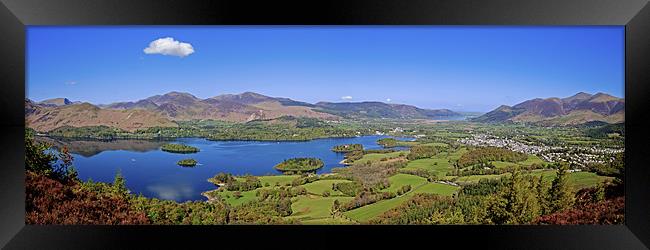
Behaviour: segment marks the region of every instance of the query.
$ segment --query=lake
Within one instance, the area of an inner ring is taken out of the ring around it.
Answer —
[[[382,147],[376,144],[376,140],[390,136],[375,135],[350,138],[333,138],[294,142],[246,141],[213,141],[197,138],[184,138],[167,141],[133,140],[98,141],[83,141],[57,140],[50,138],[41,138],[59,147],[64,145],[68,147],[74,158],[73,164],[81,179],[112,183],[118,169],[126,179],[127,188],[133,193],[163,199],[173,200],[181,202],[191,200],[207,200],[200,193],[217,188],[206,180],[220,172],[238,175],[248,174],[255,175],[277,175],[281,173],[272,167],[288,158],[301,157],[319,157],[325,164],[317,173],[329,173],[333,167],[344,167],[339,163],[343,158],[343,154],[330,151],[333,146],[341,144],[362,144],[365,149],[378,149]],[[175,154],[160,150],[161,145],[172,142],[185,144],[199,148],[200,152],[192,154]],[[192,158],[198,160],[198,165],[192,168],[177,166],[176,161],[187,158]],[[411,140],[405,138],[396,139]]]

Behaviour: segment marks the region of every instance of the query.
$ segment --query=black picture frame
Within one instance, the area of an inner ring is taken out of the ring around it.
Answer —
[[[416,242],[432,247],[448,240],[456,247],[474,246],[501,249],[647,249],[650,244],[650,179],[648,130],[644,120],[648,105],[650,65],[650,7],[645,0],[573,0],[527,1],[505,0],[479,1],[467,0],[445,1],[309,1],[293,2],[263,1],[257,2],[241,1],[117,0],[111,1],[89,0],[2,0],[0,7],[0,58],[2,62],[0,96],[2,136],[0,182],[0,245],[8,249],[47,249],[132,248],[144,242],[149,249],[158,246],[167,248],[178,242],[187,247],[204,243],[215,247],[229,243],[275,245],[290,237],[316,240],[317,248],[343,241],[370,244],[398,243],[402,239],[408,239],[409,245]],[[625,52],[626,144],[626,220],[624,225],[524,226],[260,226],[55,226],[25,225],[24,154],[25,38],[27,25],[169,25],[174,24],[205,25],[503,25],[625,25]],[[332,237],[336,241],[323,238]]]

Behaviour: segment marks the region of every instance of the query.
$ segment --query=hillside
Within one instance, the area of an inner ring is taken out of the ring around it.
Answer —
[[[29,100],[25,100],[25,118],[26,126],[32,128],[37,131],[46,132],[64,126],[80,127],[91,126],[99,126],[103,125],[122,129],[128,131],[133,131],[141,128],[152,127],[177,127],[178,125],[172,121],[158,114],[144,110],[117,110],[103,109],[88,103],[72,104],[61,106],[49,106],[36,104]]]
[[[445,109],[431,110],[418,108],[414,106],[401,104],[388,104],[380,102],[361,102],[357,103],[347,102],[342,103],[320,102],[316,104],[317,110],[328,113],[348,118],[381,118],[404,119],[433,119],[454,116],[460,116],[461,114]]]
[[[54,99],[49,99],[41,101],[39,104],[43,105],[52,106],[62,106],[72,104],[72,102],[66,98],[52,98]]]
[[[581,92],[570,97],[564,98],[538,98],[522,102],[513,106],[502,105],[494,110],[476,118],[471,121],[484,122],[513,122],[536,123],[548,125],[567,125],[582,124],[587,122],[600,121],[608,123],[617,123],[624,122],[624,114],[625,100],[604,93],[590,94]]]
[[[400,104],[388,104],[380,102],[339,103],[323,102],[312,104],[285,98],[271,97],[251,92],[246,92],[239,94],[226,94],[204,99],[198,98],[192,94],[179,92],[170,92],[163,95],[156,95],[138,101],[119,102],[103,105],[97,105],[73,102],[65,98],[52,99],[37,103],[27,99],[25,105],[25,115],[27,125],[35,130],[45,132],[64,126],[78,127],[87,126],[106,126],[118,128],[129,131],[155,126],[168,127],[177,127],[176,121],[203,120],[216,120],[234,122],[268,121],[284,117],[292,117],[325,120],[338,120],[344,118],[379,118],[402,119],[438,119],[453,116],[461,116],[457,113],[446,109],[435,110],[423,109],[408,105]]]

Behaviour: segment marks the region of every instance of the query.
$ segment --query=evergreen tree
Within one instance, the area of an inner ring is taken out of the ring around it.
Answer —
[[[536,191],[537,198],[540,206],[540,214],[544,215],[550,213],[549,194],[548,195],[549,189],[549,183],[545,181],[544,182],[544,178],[540,176],[537,180]]]
[[[122,195],[127,194],[128,191],[126,187],[126,182],[124,177],[122,176],[121,171],[119,168],[114,179],[113,185],[114,190],[117,194]]]
[[[497,224],[525,224],[529,223],[534,219],[541,215],[541,209],[537,195],[535,182],[529,177],[522,176],[519,170],[515,169],[512,173],[512,176],[506,180],[506,184],[500,188],[500,190],[488,200],[488,217],[491,222]]]
[[[568,183],[568,165],[565,163],[561,163],[557,171],[557,176],[553,181],[551,187],[549,191],[549,205],[551,213],[565,210],[571,208],[573,205],[575,198],[572,190]]]
[[[25,166],[26,170],[33,171],[37,173],[42,174],[50,175],[53,171],[51,165],[56,161],[56,157],[52,154],[44,152],[49,149],[50,145],[43,143],[38,143],[34,142],[33,137],[33,133],[29,130],[25,129]]]

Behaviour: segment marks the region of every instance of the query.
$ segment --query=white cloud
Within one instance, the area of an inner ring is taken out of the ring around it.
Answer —
[[[344,100],[351,100],[352,98],[352,96],[342,96],[341,99]]]
[[[75,81],[67,81],[63,84],[68,85],[75,85],[78,83]]]
[[[187,56],[195,52],[191,44],[174,40],[174,38],[170,37],[165,37],[167,38],[162,38],[155,40],[150,43],[148,47],[143,50],[145,54],[158,54],[174,56],[183,57]]]
[[[392,99],[388,98],[387,97],[386,102],[391,102],[391,100]]]

